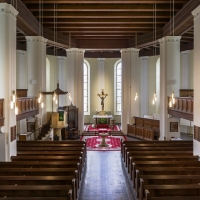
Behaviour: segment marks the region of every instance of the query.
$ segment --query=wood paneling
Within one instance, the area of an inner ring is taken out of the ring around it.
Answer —
[[[17,97],[27,97],[27,93],[28,89],[16,89],[16,93]]]
[[[194,139],[200,142],[200,127],[199,127],[195,125],[194,126]]]
[[[182,97],[193,97],[194,93],[194,90],[192,89],[180,89],[179,92],[179,96]]]
[[[135,137],[140,139],[149,140],[158,140],[160,133],[160,122],[159,120],[151,119],[136,117],[135,118],[135,124],[133,125],[127,125],[127,134],[132,137]]]
[[[192,121],[193,121],[193,97],[175,97],[175,104],[173,104],[171,108],[169,106],[168,109],[168,114],[172,115],[173,116],[185,119]],[[169,104],[169,96],[168,98],[168,106]]]
[[[4,126],[4,99],[0,99],[0,127]]]

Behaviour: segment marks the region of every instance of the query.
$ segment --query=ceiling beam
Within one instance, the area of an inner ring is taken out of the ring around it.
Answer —
[[[153,12],[154,10],[154,4],[141,4],[127,5],[123,3],[124,4],[120,4],[104,5],[106,4],[98,5],[100,4],[94,5],[82,5],[78,4],[72,5],[58,4],[57,3],[55,8],[54,5],[55,4],[45,4],[43,5],[41,10],[44,12],[52,11],[59,12],[106,12]],[[156,10],[158,12],[167,12],[171,11],[171,7],[169,3],[167,4],[165,4],[157,5]],[[36,4],[30,4],[27,8],[31,11],[39,11],[40,9],[40,4],[38,3]],[[180,10],[182,6],[180,4],[176,4],[174,7],[174,11],[178,11]]]
[[[89,0],[56,0],[56,3],[59,4],[59,3],[63,4],[67,3],[65,4],[121,4],[122,2],[122,0]],[[123,0],[123,3],[130,4],[136,4],[140,3],[145,4],[151,4],[155,3],[164,4],[169,3],[169,0]],[[38,0],[22,0],[23,2],[27,4],[38,3]],[[174,3],[177,4],[183,4],[189,2],[186,0],[174,0]],[[44,3],[54,4],[55,2],[55,0],[43,0]]]

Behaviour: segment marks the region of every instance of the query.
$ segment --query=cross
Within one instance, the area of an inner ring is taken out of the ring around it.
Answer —
[[[104,110],[104,100],[106,97],[107,95],[108,97],[108,94],[104,94],[104,89],[101,90],[103,91],[99,94],[97,94],[101,99],[102,111]]]

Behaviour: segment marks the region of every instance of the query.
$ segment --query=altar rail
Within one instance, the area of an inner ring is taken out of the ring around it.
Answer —
[[[4,99],[0,99],[0,127],[3,126],[4,126]]]
[[[133,125],[128,124],[127,131],[127,135],[133,137],[145,140],[158,140],[158,139],[160,135],[160,121],[155,119],[151,119],[138,117],[134,117],[135,119],[135,124]]]
[[[193,121],[193,97],[175,97],[175,104],[172,105],[172,107],[168,107],[168,114],[172,115],[173,116],[185,119],[192,121]],[[169,96],[168,98],[168,106],[169,104]]]
[[[18,121],[35,115],[39,114],[39,105],[37,101],[37,97],[20,97],[22,98],[17,98],[18,114],[17,116],[16,114],[16,120]]]

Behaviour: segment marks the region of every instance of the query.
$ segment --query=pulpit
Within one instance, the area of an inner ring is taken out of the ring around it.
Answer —
[[[58,140],[60,141],[62,140],[61,133],[61,129],[65,128],[69,125],[66,122],[66,112],[64,111],[59,111],[57,112],[53,112],[51,116],[51,126],[54,130],[54,137],[52,137],[56,139],[54,140]]]

